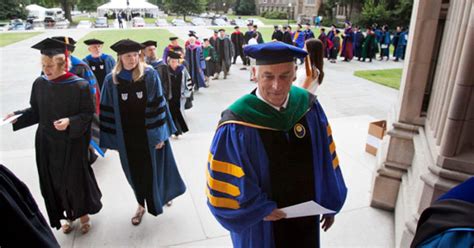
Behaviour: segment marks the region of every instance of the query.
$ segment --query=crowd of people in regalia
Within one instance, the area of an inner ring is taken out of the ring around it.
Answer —
[[[393,56],[393,61],[397,62],[405,59],[405,55],[408,39],[408,28],[401,26],[397,26],[394,32],[391,32],[388,25],[379,26],[378,24],[374,24],[363,29],[359,26],[354,26],[351,22],[347,21],[343,30],[338,29],[336,25],[332,25],[329,29],[321,26],[319,35],[317,38],[322,41],[325,47],[324,52],[324,56],[330,63],[335,63],[339,57],[342,57],[342,61],[348,62],[356,57],[358,61],[365,62],[371,62],[378,57],[379,60],[388,60]],[[307,23],[304,28],[302,24],[297,24],[295,32],[290,25],[281,27],[276,25],[271,39],[284,42],[302,48],[305,40],[312,38],[316,38],[311,28],[311,24]],[[393,53],[390,55],[390,47],[393,47]]]

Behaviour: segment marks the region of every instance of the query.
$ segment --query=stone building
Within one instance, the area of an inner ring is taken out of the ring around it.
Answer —
[[[426,208],[442,194],[461,182],[474,175],[474,82],[473,78],[474,60],[474,11],[473,0],[415,0],[410,25],[409,43],[400,91],[399,101],[389,120],[389,130],[378,155],[378,168],[374,177],[371,206],[375,207],[395,211],[395,247],[408,247],[412,240],[420,214]]]
[[[289,13],[290,19],[295,20],[302,22],[309,22],[314,23],[314,18],[317,16],[323,0],[256,0],[257,14],[259,15],[266,11],[277,11],[282,12]]]

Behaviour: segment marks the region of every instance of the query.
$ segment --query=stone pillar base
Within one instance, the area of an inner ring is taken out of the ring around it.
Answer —
[[[386,176],[380,174],[374,178],[375,180],[373,184],[372,197],[370,206],[376,208],[393,211],[395,206],[401,181],[395,178]]]

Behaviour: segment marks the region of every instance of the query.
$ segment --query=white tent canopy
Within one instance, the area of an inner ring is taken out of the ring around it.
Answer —
[[[152,4],[144,0],[128,0],[129,4],[127,6],[127,0],[111,0],[110,2],[100,6],[97,8],[97,12],[98,16],[103,16],[107,13],[111,11],[116,13],[124,11],[126,12],[130,11],[131,12],[138,12],[142,14],[149,14],[155,17],[160,13],[158,6]]]
[[[25,7],[28,12],[29,17],[30,16],[34,16],[40,18],[44,18],[47,8],[45,8],[41,6],[34,4],[30,4],[32,5],[28,5]]]

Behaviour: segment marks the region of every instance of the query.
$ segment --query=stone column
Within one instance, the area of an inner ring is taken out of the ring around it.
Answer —
[[[403,72],[398,107],[395,119],[388,122],[394,122],[388,133],[387,142],[383,142],[389,146],[380,150],[386,150],[386,154],[381,154],[382,158],[379,164],[373,187],[371,206],[390,210],[394,209],[402,176],[411,165],[414,154],[413,136],[417,134],[418,125],[424,125],[424,119],[421,115],[422,105],[426,86],[428,82],[434,49],[438,22],[442,4],[442,0],[415,0],[411,20],[407,51],[406,60]]]
[[[460,42],[462,46],[460,54],[459,67],[455,69],[454,79],[454,87],[450,103],[443,135],[440,144],[439,154],[437,157],[436,165],[429,166],[430,174],[421,176],[425,184],[423,191],[423,197],[418,209],[420,213],[442,194],[461,182],[474,175],[474,82],[472,76],[474,61],[474,51],[472,47],[474,43],[474,8],[472,1],[468,1],[465,18],[466,22],[462,22],[460,29],[465,31],[464,39]]]

